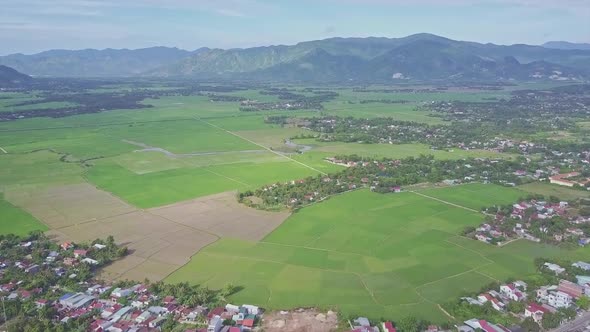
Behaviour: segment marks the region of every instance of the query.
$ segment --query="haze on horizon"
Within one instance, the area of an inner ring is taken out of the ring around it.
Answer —
[[[572,42],[590,42],[590,3],[586,0],[379,0],[235,0],[122,0],[4,0],[0,14],[0,54],[23,53],[29,54],[51,49],[118,48],[139,48],[155,46],[171,46],[191,50],[206,46],[223,48],[246,47],[276,44],[293,44],[303,41],[333,37],[402,37],[416,33],[427,32],[454,39],[501,44],[523,43],[536,45],[551,40],[564,40]]]

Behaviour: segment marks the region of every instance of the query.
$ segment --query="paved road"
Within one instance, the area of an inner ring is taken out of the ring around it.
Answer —
[[[585,331],[586,325],[587,327],[590,323],[590,312],[585,312],[582,316],[578,317],[573,321],[565,324],[551,331],[552,332],[568,332]]]

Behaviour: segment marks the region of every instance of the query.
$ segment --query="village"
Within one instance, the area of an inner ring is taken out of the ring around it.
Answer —
[[[1,241],[2,252],[0,266],[0,293],[3,303],[2,319],[9,328],[12,324],[26,326],[44,324],[27,316],[44,318],[67,331],[86,326],[86,331],[101,332],[105,331],[114,332],[169,331],[180,325],[183,331],[222,332],[240,332],[252,330],[260,320],[263,310],[253,305],[235,305],[222,301],[229,293],[216,294],[212,291],[183,285],[176,287],[168,287],[148,282],[107,282],[96,279],[91,271],[107,263],[102,258],[116,259],[125,254],[126,248],[117,248],[111,239],[104,241],[98,240],[89,245],[79,245],[68,242],[56,244],[40,234],[23,239],[12,237]],[[105,256],[101,254],[114,250],[118,254]]]
[[[486,216],[486,221],[477,228],[467,228],[463,234],[482,242],[502,246],[511,241],[520,238],[532,241],[556,244],[565,243],[577,244],[583,246],[590,244],[589,229],[590,217],[586,215],[584,202],[576,202],[571,204],[567,201],[560,200],[556,197],[550,197],[548,201],[541,197],[519,201],[510,206],[497,206],[481,209]],[[584,215],[579,214],[584,211]]]

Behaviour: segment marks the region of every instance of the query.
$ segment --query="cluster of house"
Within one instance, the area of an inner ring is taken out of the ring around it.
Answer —
[[[251,305],[234,306],[230,304],[210,310],[202,306],[191,307],[181,304],[172,296],[161,297],[150,292],[147,285],[139,284],[126,288],[113,288],[108,285],[85,282],[78,283],[85,291],[64,293],[62,288],[56,285],[47,290],[39,288],[26,290],[22,286],[25,280],[16,280],[0,285],[0,295],[7,301],[13,300],[32,301],[37,308],[50,307],[55,309],[56,315],[53,320],[65,323],[71,320],[92,315],[92,319],[89,331],[98,332],[123,332],[158,331],[164,322],[171,318],[180,323],[196,325],[198,323],[207,327],[197,330],[205,332],[240,332],[252,330],[262,311],[258,307]],[[85,264],[95,265],[99,263],[87,256],[91,250],[101,250],[107,247],[98,243],[87,249],[76,248],[72,243],[66,242],[60,245],[61,250],[47,251],[43,264],[32,264],[31,252],[15,263],[3,258],[0,262],[0,275],[4,275],[8,268],[22,269],[25,273],[33,275],[44,269],[50,269],[59,276],[72,279],[76,278],[74,266]],[[33,248],[33,242],[24,242],[19,245],[24,248]],[[232,326],[226,326],[229,318]]]
[[[485,320],[481,319],[471,319],[464,322],[465,325],[457,326],[457,332],[472,332],[476,331],[493,332],[510,332],[514,329],[507,328],[499,324],[494,324]]]
[[[498,311],[505,311],[509,302],[514,301],[521,302],[527,299],[526,293],[527,285],[524,281],[516,281],[511,283],[501,285],[499,290],[490,290],[479,295],[475,298],[471,297],[464,297],[461,299],[473,305],[477,305],[481,306],[489,302],[493,308]]]
[[[476,230],[474,234],[475,239],[487,243],[495,243],[501,245],[503,240],[513,237],[523,238],[531,241],[538,242],[542,241],[530,232],[537,226],[539,232],[547,234],[550,231],[540,222],[555,217],[561,217],[568,220],[571,226],[565,229],[563,233],[552,234],[554,241],[559,242],[572,237],[579,240],[577,241],[582,247],[590,243],[590,239],[583,230],[574,226],[590,221],[585,217],[574,215],[568,215],[568,208],[569,204],[566,200],[558,203],[549,203],[545,201],[537,200],[530,200],[513,204],[511,213],[508,216],[500,213],[495,214],[493,222],[481,224]],[[512,230],[514,234],[508,234],[502,230],[500,226],[509,218],[517,221]]]
[[[42,270],[50,269],[56,276],[61,277],[66,276],[72,279],[77,277],[75,272],[69,273],[71,267],[81,264],[98,265],[99,262],[86,256],[90,250],[101,250],[107,246],[96,244],[89,249],[84,249],[76,248],[71,242],[66,242],[60,245],[62,251],[49,250],[45,252],[45,258],[43,262],[38,264],[33,262],[32,253],[30,250],[26,251],[23,257],[17,261],[12,262],[8,259],[4,259],[0,260],[0,276],[4,275],[9,267],[14,267],[22,271],[26,274],[32,276],[38,273]],[[42,289],[25,290],[22,286],[24,282],[23,280],[14,280],[0,285],[0,295],[4,296],[6,300],[13,300],[18,299],[23,300],[27,300],[31,298],[37,298],[43,293]],[[28,241],[20,243],[20,247],[27,249],[32,248],[34,243],[33,241]],[[36,303],[38,307],[46,305],[48,301],[40,298]]]
[[[349,332],[397,332],[397,330],[393,323],[389,321],[382,322],[377,326],[372,325],[368,318],[363,317],[359,317],[349,322],[351,329]],[[446,332],[437,325],[430,325],[426,328],[425,332]]]
[[[262,311],[258,307],[251,305],[236,306],[228,304],[224,307],[218,307],[210,310],[202,306],[191,307],[179,304],[173,296],[166,296],[161,298],[149,292],[148,287],[142,284],[138,284],[128,288],[117,288],[113,289],[100,285],[94,285],[88,288],[85,293],[67,294],[63,295],[56,304],[62,322],[92,312],[98,312],[90,324],[90,331],[97,332],[133,332],[156,331],[170,318],[179,323],[189,326],[196,326],[204,322],[207,327],[190,329],[186,331],[213,332],[240,332],[252,330]],[[100,295],[110,291],[110,296],[104,300]],[[127,305],[121,304],[121,299],[126,299]],[[231,325],[227,324],[228,320],[232,321]]]
[[[571,173],[560,174],[554,175],[549,178],[550,183],[568,187],[573,187],[577,185],[580,186],[585,186],[590,180],[587,178],[581,177],[581,173],[577,172],[569,172]]]
[[[578,282],[576,283],[564,279],[560,280],[558,285],[549,285],[538,288],[534,293],[537,297],[534,299],[528,299],[526,294],[527,288],[527,284],[522,281],[517,281],[510,283],[501,285],[499,291],[493,290],[480,294],[477,298],[467,297],[461,299],[473,305],[483,305],[489,302],[494,309],[500,312],[504,312],[511,301],[526,302],[525,310],[522,317],[531,317],[535,322],[540,323],[545,313],[555,313],[562,308],[568,308],[574,305],[576,300],[583,296],[590,296],[590,276],[580,276],[576,277]],[[486,331],[494,332],[505,331],[511,331],[500,325],[496,325],[482,320],[473,319],[465,322],[465,326],[459,327],[459,331],[468,332],[480,329]],[[552,263],[546,262],[544,268],[557,275],[565,273],[566,269],[556,264]],[[590,264],[585,262],[577,262],[571,265],[586,271],[590,271]]]

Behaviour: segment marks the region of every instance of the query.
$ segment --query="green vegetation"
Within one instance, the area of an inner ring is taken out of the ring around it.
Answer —
[[[554,247],[518,241],[501,248],[495,247],[457,236],[462,228],[468,225],[477,225],[484,217],[480,214],[413,193],[382,195],[361,190],[342,195],[298,211],[276,230],[259,243],[223,239],[194,256],[191,262],[170,276],[166,282],[188,281],[217,289],[227,283],[243,286],[244,290],[233,296],[232,300],[239,302],[254,302],[270,308],[318,305],[324,307],[338,306],[346,314],[363,314],[372,317],[403,317],[409,314],[436,321],[444,321],[448,319],[436,305],[453,299],[465,292],[474,292],[484,285],[496,280],[527,275],[535,272],[534,257],[574,256],[588,253],[584,251],[567,251]],[[522,191],[491,185],[465,185],[451,188],[424,191],[452,204],[466,204],[471,207],[506,202],[522,195]]]
[[[521,190],[535,194],[539,194],[543,195],[547,197],[552,196],[558,197],[564,200],[574,200],[580,198],[586,198],[590,197],[590,192],[586,191],[573,189],[566,187],[557,185],[553,185],[548,183],[536,182],[525,184],[518,187]]]
[[[13,234],[21,236],[29,233],[33,231],[44,231],[48,229],[45,225],[41,223],[31,215],[5,201],[2,194],[0,194],[0,234]]]

